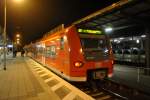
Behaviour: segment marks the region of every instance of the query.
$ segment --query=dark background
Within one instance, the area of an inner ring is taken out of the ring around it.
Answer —
[[[23,2],[18,3],[13,0],[7,0],[7,33],[10,38],[13,39],[16,33],[18,32],[21,34],[22,38],[22,42],[23,46],[25,44],[31,43],[30,42],[42,37],[44,33],[48,32],[49,31],[55,27],[59,25],[65,23],[63,24],[68,25],[94,12],[111,4],[120,0],[23,0]],[[3,28],[4,12],[4,0],[0,0],[0,24]]]

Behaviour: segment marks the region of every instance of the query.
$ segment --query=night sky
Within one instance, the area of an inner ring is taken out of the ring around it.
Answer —
[[[111,4],[120,0],[23,0],[23,2],[17,3],[13,1],[15,0],[7,0],[7,33],[11,39],[12,38],[13,38],[15,33],[17,32],[17,31],[21,33],[22,39],[22,44],[26,44],[30,43],[30,42],[42,37],[44,33],[48,32],[49,31],[55,27],[63,23],[66,25],[70,24],[94,12]],[[3,16],[4,0],[0,0],[0,25],[3,26]]]

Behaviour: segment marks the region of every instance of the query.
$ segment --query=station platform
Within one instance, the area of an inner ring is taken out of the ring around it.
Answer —
[[[33,60],[27,57],[25,57],[17,56],[16,58],[12,58],[12,55],[8,55],[10,56],[7,56],[7,67],[6,65],[7,70],[3,70],[3,66],[4,65],[0,64],[0,100],[94,100],[94,99],[78,89],[73,86],[62,79],[55,75],[45,68],[43,68],[37,63]]]
[[[138,89],[138,90],[148,94],[150,95],[150,75],[145,75],[144,72],[145,68],[143,67],[130,66],[126,65],[121,65],[118,64],[114,65],[114,74],[112,78],[110,78],[110,80],[114,81],[120,84],[122,84],[126,86],[130,87],[134,89]],[[148,68],[147,70],[149,70]]]

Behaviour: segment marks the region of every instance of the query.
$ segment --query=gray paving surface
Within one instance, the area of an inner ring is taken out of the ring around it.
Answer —
[[[52,94],[54,93],[45,90],[45,84],[39,81],[35,75],[33,73],[30,68],[26,63],[25,60],[30,59],[25,57],[24,58],[22,57],[12,58],[10,55],[7,60],[7,70],[5,71],[3,70],[3,66],[4,65],[0,64],[0,100],[57,100],[59,99]]]

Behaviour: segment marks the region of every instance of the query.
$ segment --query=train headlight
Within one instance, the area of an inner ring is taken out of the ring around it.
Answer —
[[[78,68],[82,67],[83,66],[83,62],[79,61],[78,61],[74,63],[74,66]]]

